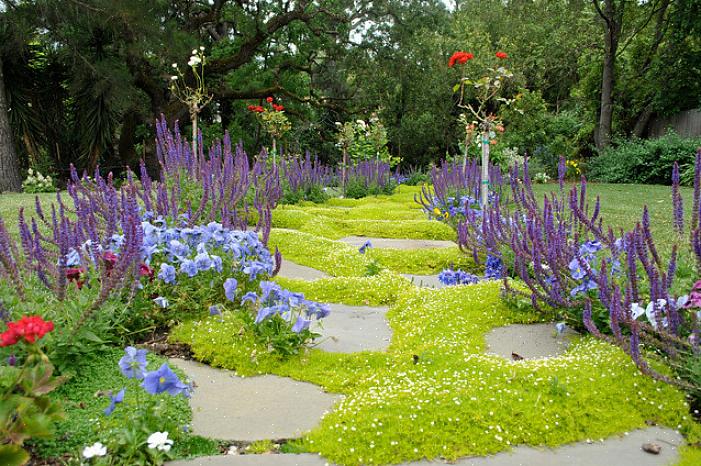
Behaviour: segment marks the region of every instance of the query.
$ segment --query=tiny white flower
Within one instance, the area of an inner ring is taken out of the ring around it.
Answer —
[[[191,57],[188,63],[189,66],[195,66],[201,63],[201,59],[199,57],[195,56],[194,56],[192,57]]]
[[[28,171],[28,175],[33,175],[33,169],[29,168]]]
[[[107,455],[107,450],[105,446],[99,442],[95,442],[92,446],[86,447],[83,449],[82,456],[87,459],[95,457],[101,457]]]
[[[173,67],[174,69],[178,67],[177,63],[173,63],[172,65],[172,69]]]
[[[168,438],[168,431],[164,432],[155,432],[149,436],[147,440],[148,448],[155,449],[161,451],[168,452],[173,444],[173,440]]]
[[[192,51],[192,55],[197,55],[198,52],[197,49],[193,49]]]
[[[177,80],[178,78],[179,77],[174,75],[169,78],[173,81]]]
[[[205,47],[203,46],[201,46],[199,47],[200,51],[204,51],[205,49]]]

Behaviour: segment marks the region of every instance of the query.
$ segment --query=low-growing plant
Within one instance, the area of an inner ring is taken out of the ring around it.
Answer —
[[[54,367],[42,350],[39,340],[54,329],[54,322],[48,322],[37,316],[26,316],[16,321],[7,323],[7,328],[0,336],[0,347],[7,347],[13,351],[4,363],[0,367],[0,436],[0,462],[7,466],[19,466],[29,462],[30,455],[23,447],[24,442],[33,438],[50,438],[54,432],[54,423],[62,418],[63,414],[60,403],[51,400],[48,394],[63,382],[63,378],[54,376]]]
[[[57,189],[51,176],[45,176],[41,173],[30,168],[27,173],[27,177],[22,183],[22,191],[26,193],[45,193],[56,192]]]

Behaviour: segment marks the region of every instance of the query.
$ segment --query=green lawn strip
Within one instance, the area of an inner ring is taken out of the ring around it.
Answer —
[[[319,302],[340,303],[349,305],[378,306],[392,304],[402,292],[413,287],[409,280],[389,271],[385,270],[376,275],[368,277],[347,277],[329,278],[310,281],[278,277],[274,280],[283,287],[296,292],[304,292],[305,298]]]
[[[39,440],[34,442],[35,452],[40,458],[55,458],[68,454],[78,456],[83,447],[98,442],[105,443],[111,432],[129,423],[137,409],[137,399],[153,396],[148,394],[139,386],[140,381],[124,377],[118,367],[118,362],[125,352],[119,348],[115,348],[99,354],[83,363],[76,371],[76,375],[57,389],[51,396],[62,403],[65,413],[65,419],[57,424],[55,437],[50,440]],[[183,432],[183,427],[191,422],[191,411],[187,399],[181,396],[173,397],[165,393],[157,396],[161,402],[160,431],[169,431],[169,436],[175,440],[173,452],[177,457],[198,456],[218,453],[218,446],[216,442]],[[109,404],[109,397],[100,395],[111,391],[116,394],[121,388],[126,388],[124,402],[119,404],[112,415],[106,416],[103,411]],[[160,356],[148,354],[149,369],[155,369],[167,360]],[[174,368],[174,371],[183,377],[184,373]]]
[[[399,249],[371,248],[365,253],[371,260],[375,260],[382,266],[398,273],[425,275],[435,275],[447,268],[452,267],[481,275],[483,267],[476,265],[471,255],[463,254],[457,246],[453,247],[405,250]]]
[[[439,290],[409,288],[400,290],[397,302],[390,309],[388,318],[395,334],[388,353],[331,354],[315,350],[286,360],[264,359],[261,351],[239,336],[239,330],[226,316],[223,323],[216,318],[181,325],[171,337],[189,343],[198,359],[248,375],[267,372],[311,382],[347,396],[295,448],[319,453],[336,464],[380,464],[441,457],[452,459],[463,456],[494,453],[518,444],[553,446],[589,438],[596,439],[645,426],[647,420],[678,428],[692,440],[700,438],[700,427],[687,416],[688,408],[681,392],[641,375],[623,351],[586,336],[562,357],[514,363],[482,353],[485,333],[494,326],[535,320],[536,314],[516,315],[500,302],[500,282],[486,282],[478,285],[455,287]]]
[[[696,446],[696,447],[686,445],[681,447],[679,452],[680,454],[680,458],[678,462],[673,466],[697,466],[701,464],[701,447]]]

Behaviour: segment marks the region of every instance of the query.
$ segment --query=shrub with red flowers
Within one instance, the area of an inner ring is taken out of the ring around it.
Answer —
[[[254,113],[265,132],[270,135],[272,142],[272,146],[271,150],[274,161],[277,154],[277,141],[282,138],[285,134],[291,130],[291,124],[284,112],[285,109],[283,105],[275,103],[275,100],[271,95],[264,100],[269,104],[269,108],[258,105],[250,105],[247,107],[250,112]]]
[[[7,329],[0,336],[0,347],[12,347],[24,342],[23,347],[16,347],[16,351],[8,358],[8,363],[0,366],[0,436],[3,440],[0,444],[0,457],[3,465],[23,465],[29,460],[30,455],[22,446],[28,438],[50,438],[53,434],[53,423],[63,418],[63,413],[60,405],[49,398],[48,394],[63,382],[63,378],[53,376],[54,367],[39,346],[39,340],[54,329],[54,324],[37,316],[25,316],[15,322],[8,322]]]
[[[452,68],[456,64],[464,64],[468,61],[474,58],[474,55],[471,53],[459,51],[453,54],[450,58],[448,63],[448,67]]]

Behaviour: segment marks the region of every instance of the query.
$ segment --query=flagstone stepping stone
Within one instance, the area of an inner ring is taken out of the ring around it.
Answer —
[[[377,238],[357,236],[349,236],[340,239],[340,241],[359,248],[369,240],[374,248],[409,249],[422,249],[437,248],[456,247],[456,243],[451,241],[439,240],[410,239]]]
[[[419,287],[438,288],[442,288],[447,286],[439,281],[438,275],[425,275],[405,274],[401,275],[410,280],[414,285]]]
[[[278,276],[286,278],[298,279],[310,281],[330,277],[327,274],[319,270],[306,266],[300,265],[290,261],[283,259]]]
[[[218,369],[192,361],[180,359],[171,359],[172,364],[183,370],[196,384],[190,403],[193,413],[191,427],[194,434],[217,439],[228,440],[251,441],[268,439],[295,438],[316,426],[325,413],[331,409],[341,396],[323,392],[318,386],[282,377],[268,375],[252,377],[238,377],[230,371]]]
[[[392,336],[392,332],[386,319],[387,307],[350,306],[341,304],[330,304],[331,314],[313,327],[314,331],[322,335],[318,340],[317,348],[330,352],[343,353],[349,353],[365,351],[382,351],[388,348]]]
[[[259,455],[226,455],[202,457],[189,460],[182,460],[165,463],[170,466],[324,466],[330,464],[325,459],[315,454],[263,454]]]
[[[552,449],[540,449],[522,446],[516,447],[511,451],[485,457],[464,458],[450,464],[461,466],[599,466],[603,465],[622,466],[665,466],[674,463],[678,458],[678,448],[683,442],[683,437],[674,430],[658,427],[652,427],[647,429],[632,431],[628,435],[611,437],[601,441],[575,443]],[[659,454],[650,454],[641,449],[644,443],[654,443],[662,447]],[[423,461],[408,464],[412,466],[427,466],[445,463],[437,462]]]
[[[498,355],[510,360],[515,359],[535,359],[556,356],[566,351],[572,339],[576,337],[577,333],[567,327],[560,336],[556,332],[554,323],[541,323],[537,324],[517,324],[494,328],[486,337],[488,353]]]

